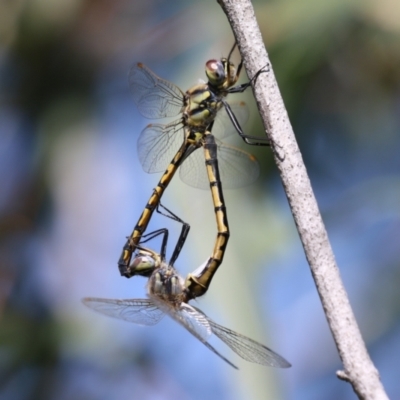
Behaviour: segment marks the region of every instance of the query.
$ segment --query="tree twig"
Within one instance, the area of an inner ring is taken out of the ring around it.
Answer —
[[[318,207],[281,95],[271,67],[269,72],[260,75],[253,90],[264,125],[269,137],[286,194],[321,301],[324,311],[345,370],[336,373],[339,378],[350,382],[359,399],[368,400],[388,399],[376,369],[369,356],[349,302]],[[253,7],[250,0],[217,0],[227,16],[233,31],[249,77],[254,76],[256,72],[269,63],[268,57],[255,16]]]

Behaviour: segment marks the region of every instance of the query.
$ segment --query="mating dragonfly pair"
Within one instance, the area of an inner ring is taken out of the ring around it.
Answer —
[[[180,115],[179,119],[168,124],[149,124],[142,132],[138,141],[138,152],[140,161],[145,171],[150,173],[165,171],[150,198],[132,233],[128,238],[118,264],[121,275],[129,278],[135,275],[148,277],[147,291],[149,299],[114,300],[110,299],[86,298],[82,301],[89,307],[106,315],[144,325],[155,325],[166,313],[182,325],[212,351],[232,366],[236,367],[207,342],[213,333],[243,358],[259,364],[285,368],[291,366],[286,360],[266,347],[246,337],[217,324],[198,309],[188,304],[190,300],[205,294],[215,273],[222,262],[229,237],[229,229],[221,181],[229,188],[239,187],[251,183],[258,177],[259,171],[258,163],[252,155],[237,148],[226,145],[218,140],[236,131],[246,143],[253,145],[269,145],[268,141],[245,135],[241,127],[247,121],[248,109],[244,103],[228,103],[225,98],[228,94],[244,92],[266,69],[262,69],[247,83],[236,86],[242,67],[242,61],[236,69],[230,60],[235,44],[227,57],[219,60],[209,60],[206,64],[207,82],[196,85],[184,93],[175,85],[158,77],[140,62],[130,71],[130,83],[134,100],[142,114],[148,118],[162,118]],[[189,226],[161,204],[161,197],[178,169],[183,181],[193,186],[206,189],[210,186],[214,206],[218,233],[212,254],[207,261],[184,279],[175,270],[174,265],[189,232]],[[144,235],[154,210],[183,224],[181,233],[169,263],[165,256],[168,233],[166,228]],[[159,235],[164,235],[160,253],[143,247],[144,243]],[[165,208],[167,215],[160,211],[159,207]],[[198,150],[201,146],[204,150],[203,155]],[[200,167],[205,162],[206,168]]]

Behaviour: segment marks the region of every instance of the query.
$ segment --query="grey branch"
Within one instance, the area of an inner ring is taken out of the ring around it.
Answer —
[[[271,65],[269,72],[260,75],[253,90],[266,132],[271,142],[275,158],[289,203],[322,304],[330,328],[345,370],[338,373],[339,378],[350,382],[359,399],[367,400],[388,399],[376,369],[369,356],[349,302],[318,207],[281,95]],[[269,63],[268,57],[255,16],[253,7],[250,0],[218,0],[228,19],[234,33],[248,76],[253,77],[256,72]]]

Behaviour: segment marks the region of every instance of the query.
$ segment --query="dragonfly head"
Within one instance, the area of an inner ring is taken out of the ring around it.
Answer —
[[[217,60],[213,59],[206,62],[206,74],[208,79],[208,83],[213,86],[219,89],[226,89],[234,85],[238,78],[236,69],[233,63],[232,63],[226,58],[222,58],[221,60]]]
[[[146,277],[150,277],[154,270],[160,265],[160,261],[152,254],[142,250],[135,257],[129,267],[130,271],[130,276],[138,275]]]

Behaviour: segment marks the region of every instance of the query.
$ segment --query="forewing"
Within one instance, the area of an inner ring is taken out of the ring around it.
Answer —
[[[153,119],[176,116],[183,111],[184,105],[184,93],[174,84],[159,77],[143,64],[139,63],[131,68],[129,75],[129,81],[134,101],[140,112],[144,117]]]
[[[175,122],[167,125],[157,124],[149,124],[141,133],[138,140],[137,145],[138,156],[141,164],[145,172],[150,173],[161,172],[165,170],[168,164],[176,154],[185,139],[185,132],[181,122]]]
[[[216,350],[216,349],[207,342],[212,333],[212,328],[211,328],[207,317],[199,310],[185,303],[182,303],[179,309],[171,309],[169,315],[176,321],[184,327],[194,336],[199,340],[209,349],[218,356],[230,365],[236,369],[237,367]]]
[[[278,354],[265,346],[245,336],[231,330],[216,323],[209,318],[208,319],[213,333],[229,346],[234,352],[247,361],[260,364],[266,366],[281,368],[286,368],[291,367],[291,364]]]
[[[218,112],[212,129],[212,133],[216,138],[221,139],[236,133],[236,130],[224,106],[223,105]],[[229,105],[238,122],[242,129],[247,122],[249,118],[249,110],[247,105],[243,102],[237,102],[233,103],[229,103]]]
[[[260,172],[258,163],[254,156],[238,148],[227,145],[217,140],[217,153],[218,167],[223,189],[233,189],[242,187],[252,184],[258,177]],[[204,152],[197,152],[193,153],[185,160],[180,168],[180,177],[188,185],[205,190],[210,189],[210,184],[206,170]]]
[[[97,312],[114,318],[132,322],[137,324],[150,326],[158,323],[165,314],[149,299],[126,299],[122,300],[114,299],[92,298],[85,298],[81,300],[86,306]]]
[[[171,308],[169,315],[202,342],[206,342],[211,335],[212,331],[208,321],[204,314],[201,313],[191,306],[185,303],[182,303],[179,309]]]

